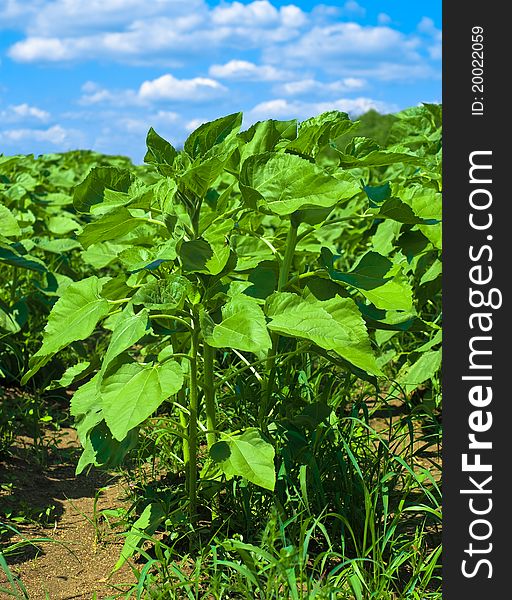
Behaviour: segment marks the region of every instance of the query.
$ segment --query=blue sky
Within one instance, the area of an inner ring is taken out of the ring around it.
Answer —
[[[245,126],[266,118],[306,118],[332,108],[348,112],[354,117],[371,108],[390,113],[423,102],[441,102],[441,0],[375,0],[319,2],[296,0],[217,1],[208,0],[0,0],[0,154],[57,152],[84,147],[111,154],[124,154],[141,163],[146,133],[150,126],[178,146],[198,124],[242,109]]]

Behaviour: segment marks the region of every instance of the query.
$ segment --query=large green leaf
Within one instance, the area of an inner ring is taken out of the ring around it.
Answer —
[[[21,230],[19,226],[16,218],[12,212],[6,207],[0,204],[0,235],[8,237],[15,237],[21,235]]]
[[[289,143],[286,147],[287,151],[295,152],[303,155],[315,157],[319,150],[340,136],[347,133],[358,125],[355,122],[351,121],[346,113],[335,110],[323,113],[319,115],[306,120],[300,123],[297,138]]]
[[[302,208],[325,207],[330,207],[344,200],[349,199],[359,192],[359,185],[352,180],[338,179],[326,173],[319,167],[296,155],[270,152],[251,156],[243,164],[240,177],[242,194],[249,205],[256,204],[260,207],[279,215],[288,215]]]
[[[56,353],[63,348],[75,341],[84,339],[90,336],[94,330],[99,320],[106,316],[109,311],[109,302],[100,295],[102,284],[95,275],[77,282],[71,283],[64,291],[60,298],[53,307],[49,316],[44,332],[42,346],[32,358],[51,355]]]
[[[222,307],[222,322],[214,326],[211,331],[205,332],[205,340],[212,346],[218,348],[229,348],[256,353],[267,350],[271,347],[271,342],[263,312],[259,305],[248,297],[238,295]]]
[[[25,253],[23,255],[14,248],[15,247],[0,243],[0,263],[8,264],[12,266],[39,272],[43,273],[47,272],[47,266],[38,258]]]
[[[240,476],[259,486],[272,491],[274,490],[276,477],[275,473],[274,458],[274,447],[263,439],[257,429],[249,428],[240,435],[224,435],[224,439],[214,444],[210,450],[210,456],[223,472],[228,480],[235,476]]]
[[[363,255],[350,272],[343,272],[333,268],[334,256],[327,248],[322,248],[322,258],[331,278],[336,281],[341,281],[357,289],[371,302],[378,308],[386,310],[410,310],[412,306],[412,288],[403,275],[396,273],[396,267],[389,259],[376,252],[370,251]]]
[[[180,176],[179,181],[180,188],[185,188],[185,191],[189,191],[199,198],[203,198],[210,187],[223,171],[223,162],[216,157],[212,157],[190,167],[184,174]]]
[[[238,112],[203,124],[190,134],[184,144],[184,149],[191,157],[195,158],[205,154],[215,146],[221,143],[231,134],[235,134],[239,131],[242,121],[242,113]]]
[[[433,377],[439,369],[441,365],[442,351],[439,350],[425,352],[414,364],[405,367],[399,375],[398,382],[405,387],[406,393],[410,393],[419,385],[427,381]]]
[[[149,322],[147,309],[143,309],[139,313],[134,314],[133,307],[130,303],[122,312],[117,321],[112,333],[111,339],[102,363],[102,370],[104,371],[111,361],[117,356],[128,349],[146,334]]]
[[[97,242],[102,242],[115,239],[125,235],[140,225],[140,222],[131,216],[130,212],[125,207],[120,207],[102,216],[95,221],[85,226],[83,230],[77,237],[85,249]]]
[[[162,364],[152,365],[145,365],[135,362],[122,365],[113,373],[107,376],[102,382],[100,390],[102,408],[105,420],[114,438],[121,441],[125,438],[129,431],[141,423],[157,409],[162,402],[178,391],[183,386],[183,375],[180,365],[174,361],[168,361]]]
[[[357,307],[352,299],[337,297],[324,301],[310,299],[306,300],[292,293],[282,292],[276,292],[268,300],[266,304],[266,314],[271,320],[268,326],[270,330],[285,336],[306,339],[326,350],[333,351],[347,361],[371,375],[378,375],[382,374],[376,363],[371,347],[365,324]]]
[[[144,163],[153,163],[159,165],[172,165],[177,154],[177,152],[173,146],[167,141],[156,133],[152,126],[149,130],[146,138],[147,152],[144,158]]]
[[[73,195],[73,204],[77,211],[86,213],[90,211],[91,207],[97,204],[104,202],[106,192],[110,190],[127,193],[135,177],[128,170],[110,166],[108,167],[94,167],[83,181],[75,187]]]
[[[242,161],[250,155],[273,151],[280,140],[285,140],[287,141],[295,139],[297,135],[297,120],[281,121],[270,119],[253,124],[249,129],[238,135],[245,143],[241,146],[240,151]]]

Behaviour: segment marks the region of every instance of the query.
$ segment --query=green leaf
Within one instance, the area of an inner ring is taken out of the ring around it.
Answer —
[[[310,299],[305,300],[295,294],[283,292],[276,292],[266,302],[266,315],[271,318],[268,328],[284,336],[308,340],[326,350],[335,352],[342,358],[371,375],[382,375],[373,355],[365,324],[357,307],[352,299],[337,297],[324,301]]]
[[[297,138],[286,145],[286,150],[292,152],[307,156],[315,157],[321,149],[337,138],[347,133],[358,125],[351,121],[346,113],[334,110],[324,113],[301,122],[299,128]]]
[[[214,222],[207,228],[202,237],[208,242],[213,253],[212,257],[207,260],[205,266],[209,273],[213,275],[219,274],[224,268],[229,258],[231,251],[228,240],[228,235],[232,230],[235,222],[231,219],[223,218]]]
[[[155,503],[147,505],[137,520],[133,524],[126,537],[125,542],[121,551],[120,557],[113,569],[113,572],[119,570],[122,566],[139,548],[143,541],[153,534],[165,517],[165,512],[161,504]]]
[[[442,264],[440,260],[436,259],[430,267],[423,275],[418,285],[423,285],[427,283],[436,279],[442,274]]]
[[[398,378],[398,382],[404,386],[406,390],[406,394],[412,392],[416,387],[434,377],[441,365],[442,352],[440,349],[435,351],[429,351],[422,354],[418,360],[411,365],[407,365],[404,371],[401,372]]]
[[[62,239],[47,239],[35,239],[35,245],[39,248],[44,251],[53,253],[58,254],[62,254],[76,249],[81,247],[80,243],[75,240],[66,238]]]
[[[85,249],[97,242],[103,242],[121,237],[132,231],[140,225],[140,221],[132,217],[127,208],[120,207],[102,216],[95,221],[85,226],[82,232],[78,235],[78,239]]]
[[[91,428],[85,438],[84,451],[78,463],[76,470],[77,475],[81,473],[88,464],[110,468],[115,468],[121,465],[127,454],[137,445],[138,439],[138,430],[136,429],[130,431],[124,440],[118,441],[114,439],[104,421],[102,419]],[[92,420],[101,419],[101,412],[91,414]]]
[[[184,150],[193,158],[206,154],[211,149],[222,142],[231,134],[235,134],[239,131],[242,121],[242,113],[238,112],[215,120],[211,122],[205,123],[192,132],[184,144]]]
[[[110,190],[127,193],[134,180],[134,176],[126,169],[122,169],[115,167],[94,167],[82,182],[75,187],[73,194],[73,204],[76,210],[83,213],[90,212],[91,207],[104,202],[106,192]]]
[[[41,260],[28,254],[22,254],[11,246],[5,245],[0,243],[0,263],[9,264],[9,265],[43,273],[47,273],[47,267]]]
[[[162,402],[181,389],[183,382],[183,375],[180,365],[172,360],[153,366],[140,364],[135,362],[121,365],[118,370],[106,377],[102,382],[100,391],[102,408],[105,420],[114,438],[120,441],[124,439],[129,431],[141,423],[147,418],[159,407]]]
[[[398,198],[389,198],[383,203],[375,217],[378,218],[391,219],[398,222],[406,224],[435,224],[416,215],[410,206],[402,201]]]
[[[263,439],[257,429],[248,427],[241,435],[225,435],[225,439],[214,444],[210,450],[210,458],[219,465],[228,480],[235,476],[240,476],[263,488],[273,491],[275,487],[275,473],[274,458],[275,452],[273,446]]]
[[[88,264],[97,269],[101,269],[118,259],[119,255],[125,246],[108,242],[99,242],[89,246],[85,252],[84,250],[81,254],[82,259]]]
[[[280,140],[292,140],[296,138],[297,134],[297,120],[281,121],[270,119],[253,124],[248,130],[246,130],[238,135],[245,143],[240,149],[242,162],[248,156],[265,152],[273,151]]]
[[[423,222],[430,220],[431,224],[418,225],[418,228],[431,242],[438,249],[442,249],[442,228],[440,222],[442,218],[442,198],[441,193],[432,188],[414,186],[402,190],[398,190],[398,194],[401,200],[410,205],[415,214],[423,220]]]
[[[94,330],[99,320],[106,316],[109,311],[109,303],[100,295],[102,284],[95,275],[77,282],[71,283],[64,291],[61,297],[52,308],[44,332],[42,346],[31,359],[54,354],[75,341],[84,339],[90,336]]]
[[[163,164],[166,165],[172,165],[177,154],[177,152],[173,146],[167,141],[156,133],[152,126],[149,130],[146,138],[147,152],[144,158],[144,162],[149,164],[153,163],[159,165]]]
[[[369,200],[369,204],[372,209],[377,207],[390,197],[391,193],[391,187],[389,182],[384,182],[386,183],[376,186],[371,186],[367,185],[363,187],[364,190]]]
[[[288,215],[302,208],[330,207],[344,200],[349,199],[359,192],[359,185],[350,180],[338,179],[326,173],[319,167],[296,155],[275,153],[264,153],[249,157],[243,164],[240,177],[242,195],[249,204],[255,203],[260,207],[279,215]]]
[[[214,258],[214,253],[209,243],[203,239],[195,239],[197,240],[186,241],[182,243],[179,251],[179,255],[185,272],[208,272],[207,265],[208,261]]]
[[[395,274],[396,268],[390,260],[376,252],[370,251],[363,255],[350,272],[337,271],[333,266],[334,256],[327,248],[322,248],[322,258],[330,277],[336,281],[341,281],[357,289],[371,302],[378,308],[386,310],[408,310],[412,308],[412,288],[401,274]]]
[[[91,363],[88,361],[83,361],[71,366],[66,369],[64,373],[59,380],[53,382],[45,389],[50,390],[60,388],[67,388],[82,377],[84,377],[84,370],[87,373]]]
[[[143,285],[135,294],[132,299],[134,304],[139,305],[143,305],[149,309],[157,309],[162,311],[182,308],[186,299],[193,291],[193,287],[190,281],[185,277],[181,275],[171,275],[164,279],[153,279]]]
[[[224,166],[223,162],[216,157],[212,157],[196,165],[191,166],[179,179],[180,188],[184,188],[190,191],[199,198],[203,198],[206,194],[208,190],[223,171]]]
[[[105,372],[106,368],[114,358],[132,346],[142,337],[146,334],[149,322],[148,313],[148,309],[144,309],[135,315],[132,304],[128,304],[125,308],[117,320],[106,352],[102,364],[102,371]]]
[[[48,221],[47,227],[49,231],[57,235],[65,235],[80,228],[79,223],[70,217],[66,216],[52,216]]]
[[[16,237],[21,235],[21,230],[18,223],[16,218],[12,212],[6,207],[0,204],[0,235],[7,237]]]
[[[345,168],[364,167],[376,167],[400,163],[422,164],[423,159],[409,152],[408,148],[404,146],[392,146],[386,149],[380,149],[378,145],[372,140],[362,137],[355,137],[345,149],[345,152],[338,149],[340,166]]]
[[[218,348],[229,348],[256,353],[268,350],[272,344],[267,328],[264,313],[256,302],[248,298],[238,295],[222,307],[222,320],[220,324],[216,324],[211,332],[205,332],[205,340],[212,346]]]

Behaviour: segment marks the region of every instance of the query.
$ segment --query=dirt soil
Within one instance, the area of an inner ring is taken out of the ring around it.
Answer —
[[[10,453],[0,461],[0,520],[6,522],[5,517],[11,507],[13,516],[24,515],[26,523],[6,521],[22,534],[12,536],[2,544],[12,545],[22,539],[51,538],[49,542],[37,542],[37,547],[25,546],[17,556],[8,555],[7,561],[12,573],[21,580],[27,591],[29,600],[85,600],[114,598],[134,583],[134,578],[127,564],[110,577],[111,571],[118,559],[123,543],[123,537],[115,534],[117,529],[109,527],[104,519],[94,519],[101,511],[128,507],[123,486],[115,477],[94,470],[88,475],[75,476],[74,471],[79,450],[79,443],[74,430],[65,428],[44,439],[47,450],[40,453],[39,460],[29,438],[18,438]],[[6,576],[0,568],[0,588],[8,587]],[[0,591],[0,599],[14,597]],[[46,457],[46,464],[41,465],[41,456]]]

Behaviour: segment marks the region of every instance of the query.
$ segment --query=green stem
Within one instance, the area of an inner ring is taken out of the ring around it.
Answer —
[[[177,322],[184,325],[185,326],[190,330],[192,330],[192,327],[190,323],[183,319],[175,315],[171,315],[163,313],[159,314],[154,314],[150,315],[150,319],[162,318],[166,318]]]
[[[208,344],[204,341],[203,354],[203,359],[204,363],[203,368],[203,388],[206,412],[207,430],[207,444],[209,449],[216,443],[216,412],[215,397],[214,374],[214,368],[215,350]]]
[[[271,336],[272,346],[267,357],[266,368],[268,374],[268,378],[259,411],[259,421],[261,425],[268,412],[271,402],[271,398],[274,386],[275,378],[275,360],[278,348],[279,335],[272,331]],[[285,243],[285,251],[281,265],[280,263],[277,291],[282,291],[287,285],[298,239],[298,226],[291,221]]]
[[[183,456],[183,460],[185,467],[187,473],[189,469],[190,460],[187,431],[188,425],[187,417],[183,410],[180,410],[179,413],[180,423],[183,431],[182,452]],[[183,386],[179,391],[177,397],[178,402],[181,406],[185,406],[185,389]]]
[[[188,455],[189,459],[188,478],[189,508],[190,521],[192,524],[196,522],[197,502],[197,422],[199,410],[199,399],[197,373],[198,327],[192,333],[191,338],[190,361],[190,371],[189,408],[190,412],[188,430]]]

